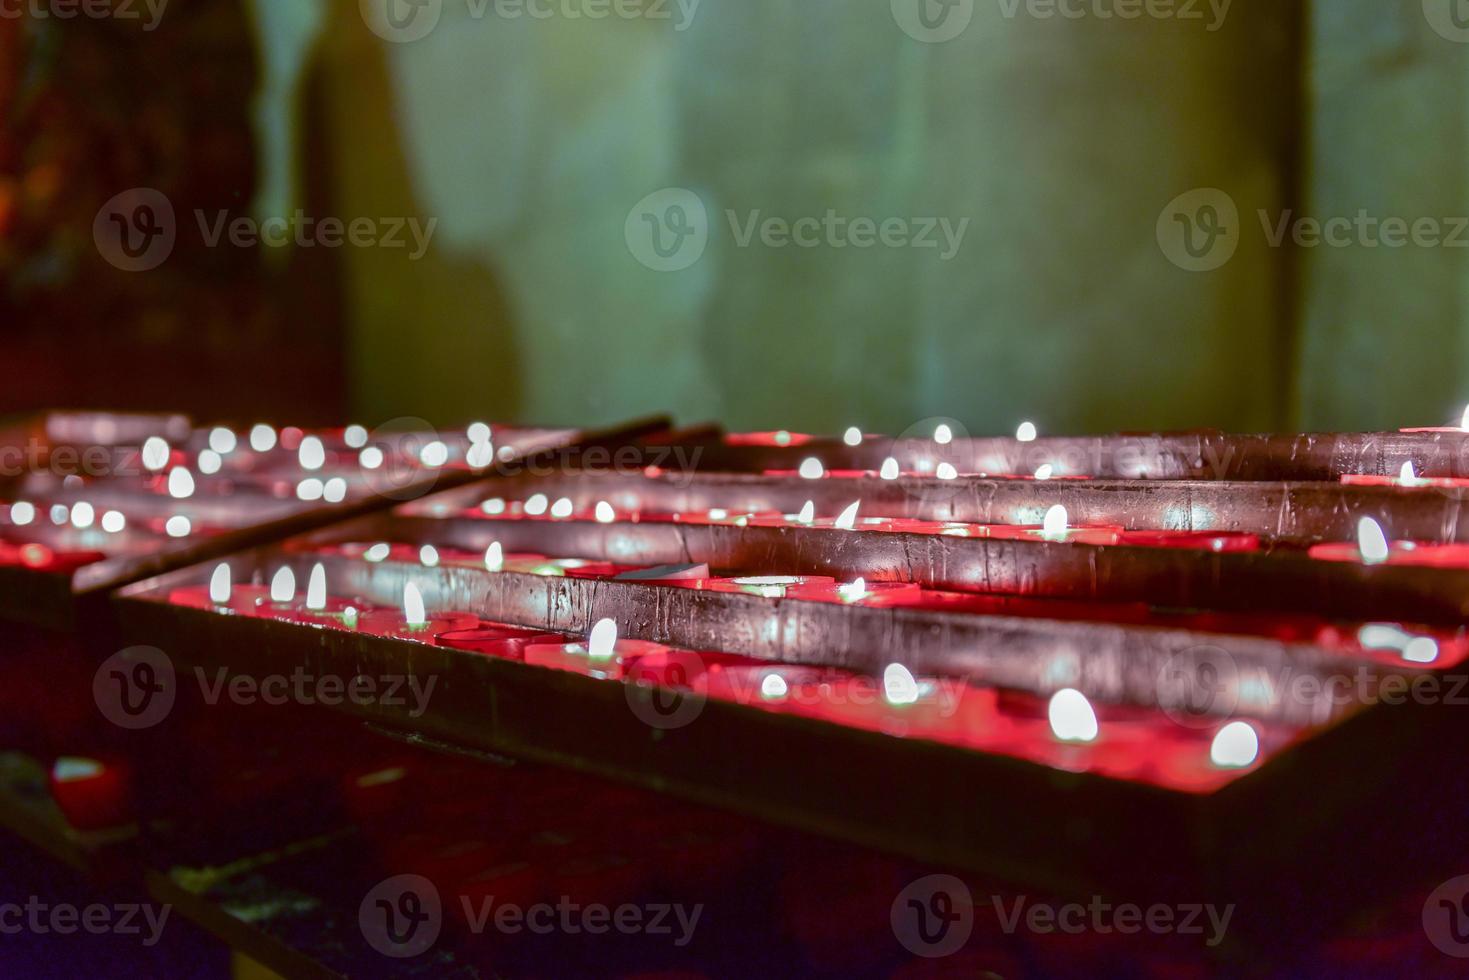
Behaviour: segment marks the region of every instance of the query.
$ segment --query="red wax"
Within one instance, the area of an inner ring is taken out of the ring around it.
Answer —
[[[480,623],[479,618],[472,614],[453,612],[432,612],[427,614],[428,623],[410,626],[402,610],[379,609],[365,613],[359,617],[355,631],[359,633],[432,644],[440,634],[472,629]],[[344,623],[339,628],[350,629]],[[334,622],[325,625],[339,625]]]
[[[836,582],[835,578],[824,576],[755,576],[749,577],[712,579],[704,587],[711,591],[722,592],[742,592],[772,598],[784,598],[789,592],[791,588],[805,586],[834,586]]]
[[[436,645],[518,661],[524,660],[526,647],[535,644],[573,643],[572,637],[546,631],[507,624],[486,622],[470,629],[449,631],[436,636]]]
[[[73,828],[84,831],[101,830],[126,825],[133,820],[131,790],[129,773],[123,764],[84,758],[59,758],[49,772],[49,788],[53,798]]]
[[[194,608],[205,609],[242,615],[254,615],[261,604],[269,603],[269,589],[261,585],[242,584],[232,586],[229,602],[223,606],[215,604],[210,598],[208,585],[185,586],[172,590],[169,594],[168,601],[173,604]]]
[[[1437,477],[1415,477],[1409,480],[1405,480],[1398,476],[1387,476],[1350,474],[1341,476],[1341,482],[1346,485],[1388,487],[1447,489],[1458,489],[1469,488],[1469,479]]]
[[[1118,544],[1129,546],[1190,549],[1220,552],[1254,552],[1260,549],[1259,535],[1240,532],[1184,531],[1139,531],[1124,531],[1119,535]]]
[[[779,430],[770,432],[732,433],[724,435],[724,441],[728,446],[774,446],[781,447],[805,445],[815,440],[816,436]]]
[[[21,566],[35,571],[55,573],[67,573],[107,558],[106,553],[94,551],[57,551],[45,545],[37,543],[14,544],[0,541],[0,565]]]
[[[785,592],[785,598],[809,601],[818,601],[867,606],[887,606],[913,603],[921,598],[922,587],[913,583],[889,582],[864,582],[863,590],[859,595],[849,587],[854,583],[838,584],[805,584],[787,588]]]
[[[1030,540],[1054,543],[1069,543],[1095,545],[1116,545],[1124,528],[1108,525],[1070,526],[1063,532],[1051,535],[1045,533],[1042,525],[982,525],[985,537],[1003,540]]]
[[[1446,567],[1469,567],[1469,544],[1420,544],[1412,542],[1391,542],[1387,560],[1376,564]],[[1334,542],[1314,546],[1309,549],[1308,556],[1321,560],[1343,562],[1363,562],[1358,544],[1345,542]]]
[[[588,655],[586,642],[531,644],[524,647],[524,659],[527,664],[608,679],[621,679],[625,674],[627,665],[639,658],[669,651],[668,647],[655,642],[618,638],[611,656],[594,658]]]

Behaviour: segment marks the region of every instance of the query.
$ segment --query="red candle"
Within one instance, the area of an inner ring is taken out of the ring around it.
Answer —
[[[524,660],[527,647],[538,644],[567,644],[571,638],[561,634],[501,623],[483,622],[475,627],[441,633],[436,638],[437,645],[491,656],[520,661]]]
[[[618,638],[616,623],[608,618],[595,623],[586,642],[531,644],[524,647],[524,659],[527,664],[573,672],[606,679],[621,679],[628,664],[637,658],[670,650],[666,646],[652,642]]]
[[[49,773],[49,784],[51,795],[73,828],[82,831],[103,830],[129,824],[133,819],[132,797],[129,772],[124,764],[79,757],[63,757],[56,760]]]
[[[1184,531],[1124,531],[1119,534],[1117,543],[1126,546],[1171,548],[1202,550],[1218,552],[1253,552],[1260,550],[1260,540],[1258,535],[1240,532]]]

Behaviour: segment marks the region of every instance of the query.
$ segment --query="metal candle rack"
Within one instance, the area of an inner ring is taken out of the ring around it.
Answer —
[[[1101,623],[801,601],[670,585],[391,562],[374,565],[330,549],[338,544],[389,541],[481,552],[488,546],[635,565],[708,562],[717,574],[783,572],[913,581],[939,588],[1227,609],[1272,608],[1357,619],[1462,623],[1469,572],[1314,561],[1298,554],[1231,554],[830,529],[572,520],[494,520],[460,515],[486,496],[566,495],[584,507],[595,499],[755,510],[819,496],[845,504],[860,497],[846,481],[711,474],[707,456],[687,486],[640,474],[568,474],[542,479],[490,480],[229,559],[234,581],[263,583],[285,564],[301,578],[320,561],[335,593],[394,607],[409,580],[420,586],[430,611],[465,611],[485,619],[581,636],[600,618],[614,618],[625,637],[874,674],[895,661],[914,671],[1044,697],[1065,684],[1101,705],[1143,710],[1183,704],[1290,728],[1297,735],[1246,771],[1203,793],[1102,776],[922,738],[904,738],[658,687],[537,667],[434,645],[179,605],[174,590],[204,586],[213,567],[184,569],[123,589],[115,601],[125,640],[166,650],[178,664],[258,674],[303,668],[318,675],[401,674],[438,678],[438,694],[420,718],[381,703],[343,707],[371,721],[438,742],[585,769],[932,860],[986,870],[1062,891],[1277,898],[1278,854],[1294,854],[1299,867],[1328,866],[1346,839],[1386,841],[1403,793],[1430,806],[1450,788],[1424,774],[1446,758],[1455,721],[1437,705],[1378,703],[1382,686],[1429,676],[1446,686],[1463,679],[1457,659],[1424,667],[1254,636]],[[996,510],[1086,498],[1118,515],[1137,505],[1130,527],[1189,500],[1192,489],[1158,484],[1009,484],[960,480],[944,517],[992,519]],[[1314,532],[1308,518],[1342,500],[1387,502],[1408,519],[1418,498],[1370,488],[1219,485],[1210,499],[1227,520],[1263,531],[1270,503],[1293,498],[1310,503],[1287,537],[1304,542],[1334,535],[1338,523]],[[1200,683],[1222,660],[1234,674],[1235,692],[1270,692],[1281,677],[1308,678],[1318,691],[1349,677],[1370,704],[1256,695],[1199,704]],[[892,501],[924,499],[905,477],[882,488]],[[1325,460],[1320,445],[1261,437],[1265,447],[1303,446]],[[693,723],[663,727],[649,718],[691,713]],[[726,457],[735,469],[764,469],[746,453]],[[1167,854],[1169,861],[1138,861],[1141,853]]]
[[[44,437],[47,460],[61,447],[101,446],[126,474],[76,481],[43,465],[0,483],[0,499],[23,499],[41,506],[35,524],[43,525],[45,507],[85,501],[100,513],[104,507],[126,508],[132,515],[161,520],[167,515],[184,514],[206,531],[173,538],[131,527],[115,535],[91,531],[91,540],[72,528],[36,526],[26,529],[26,538],[77,551],[96,551],[101,557],[75,568],[49,569],[0,564],[0,619],[55,630],[71,630],[94,618],[83,612],[104,601],[106,591],[127,582],[385,507],[476,479],[488,472],[519,470],[569,448],[616,447],[667,427],[666,419],[647,419],[599,431],[505,427],[496,430],[497,455],[492,465],[478,470],[464,466],[400,469],[384,485],[341,468],[348,491],[340,501],[304,500],[269,485],[276,482],[293,490],[301,471],[287,472],[278,461],[266,460],[260,472],[197,477],[199,490],[184,501],[151,490],[137,465],[141,441],[154,434],[192,448],[188,460],[191,468],[208,430],[190,430],[183,418],[60,414],[10,429],[11,438],[26,440]]]
[[[700,471],[795,472],[803,460],[816,457],[828,470],[877,472],[892,457],[904,473],[932,474],[941,463],[953,465],[960,474],[1031,475],[1042,466],[1050,466],[1055,477],[1130,480],[1333,481],[1347,474],[1397,476],[1404,463],[1412,463],[1420,477],[1469,478],[1469,430],[1444,428],[1375,433],[1276,435],[1243,435],[1214,432],[1040,438],[1025,442],[1012,438],[955,438],[942,444],[931,438],[866,437],[855,447],[840,440],[783,433],[725,436],[694,441]]]

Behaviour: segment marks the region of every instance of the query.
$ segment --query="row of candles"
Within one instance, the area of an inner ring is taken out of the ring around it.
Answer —
[[[148,547],[147,540],[183,539],[215,531],[207,517],[183,505],[202,491],[201,477],[218,477],[208,488],[211,495],[235,497],[247,486],[267,485],[271,497],[293,497],[302,502],[335,504],[346,500],[360,475],[392,463],[432,469],[450,465],[458,450],[436,437],[413,447],[412,458],[390,460],[365,427],[351,424],[339,433],[312,434],[291,425],[278,430],[264,423],[253,426],[244,438],[228,427],[218,426],[193,437],[197,451],[175,447],[160,435],[147,438],[138,449],[138,460],[146,474],[142,490],[180,503],[169,512],[160,515],[125,482],[103,478],[97,493],[106,505],[71,498],[90,481],[76,475],[67,475],[60,486],[67,498],[37,501],[18,499],[0,507],[0,563],[38,570],[63,571]],[[483,469],[495,461],[494,432],[486,423],[473,423],[464,433],[462,454],[466,465]],[[231,457],[268,454],[277,449],[292,455],[284,472],[278,462],[267,467],[260,459],[242,461],[225,471]],[[335,467],[335,453],[327,444],[354,451],[357,473]],[[500,458],[513,458],[515,450],[507,445],[499,449]],[[400,448],[384,443],[401,455]]]
[[[539,629],[484,621],[472,613],[429,611],[419,584],[405,582],[401,608],[384,608],[357,598],[350,600],[330,595],[324,562],[310,566],[304,598],[298,593],[296,574],[289,565],[274,571],[269,586],[233,584],[230,565],[217,565],[207,586],[176,589],[169,600],[218,613],[272,618],[298,625],[338,629],[465,650],[611,681],[654,684],[773,711],[793,713],[855,727],[954,743],[1029,758],[1063,768],[1094,771],[1203,790],[1220,786],[1220,774],[1251,768],[1260,756],[1262,729],[1248,721],[1226,721],[1209,733],[1183,727],[1157,712],[1097,706],[1072,687],[1056,692],[1041,706],[1018,694],[973,686],[960,679],[917,677],[903,663],[888,664],[879,680],[839,669],[783,664],[735,654],[681,650],[664,644],[621,637],[615,620],[599,619],[583,640]],[[1042,746],[1035,742],[1041,729],[1050,733]]]

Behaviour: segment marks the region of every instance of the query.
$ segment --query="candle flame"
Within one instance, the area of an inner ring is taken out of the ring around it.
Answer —
[[[200,452],[197,461],[197,465],[200,472],[206,475],[217,474],[222,467],[222,459],[219,453],[212,449],[205,449]]]
[[[501,498],[492,498],[484,501],[481,505],[481,511],[487,515],[494,516],[503,514],[506,510],[506,502]]]
[[[390,555],[391,551],[390,545],[386,543],[376,543],[367,549],[364,554],[364,557],[367,561],[375,563],[383,561]]]
[[[1254,763],[1259,753],[1259,737],[1253,726],[1243,721],[1236,721],[1223,726],[1215,736],[1211,744],[1210,757],[1213,764],[1221,768],[1245,768]]]
[[[910,705],[919,701],[920,693],[918,684],[911,672],[903,665],[894,663],[887,666],[884,671],[883,678],[884,696],[888,703],[897,706]]]
[[[799,476],[805,479],[819,479],[823,477],[825,473],[824,467],[821,461],[814,457],[810,457],[802,461],[798,470]]]
[[[80,501],[73,505],[71,512],[71,521],[74,527],[81,529],[89,528],[95,522],[95,510],[91,504],[84,501]]]
[[[209,593],[210,601],[217,605],[223,605],[230,602],[232,592],[231,569],[227,563],[221,563],[216,567],[211,576],[209,587]]]
[[[1034,423],[1027,421],[1023,421],[1019,426],[1016,433],[1016,439],[1020,442],[1031,442],[1035,441],[1038,435],[1038,430]]]
[[[296,492],[298,499],[307,502],[313,502],[321,499],[324,494],[324,485],[320,479],[313,477],[301,480],[297,487]]]
[[[420,548],[419,556],[421,564],[427,567],[435,567],[439,564],[440,556],[435,546],[431,544],[425,544]]]
[[[1409,484],[1417,481],[1417,475],[1412,461],[1408,461],[1402,464],[1399,476],[1400,483]]]
[[[57,526],[65,525],[69,519],[69,508],[63,504],[53,504],[50,509],[50,518],[53,524]]]
[[[936,469],[936,475],[939,480],[952,480],[956,479],[958,475],[957,470],[951,463],[945,462],[940,462]]]
[[[435,440],[425,445],[420,453],[420,461],[425,467],[436,468],[444,466],[449,458],[449,450],[446,444],[441,441]]]
[[[859,577],[851,583],[838,586],[838,593],[845,602],[854,602],[859,601],[869,595],[866,583],[864,578]]]
[[[1367,564],[1376,564],[1386,561],[1390,554],[1388,542],[1383,529],[1377,521],[1369,517],[1364,517],[1359,521],[1357,536],[1359,549],[1363,562]]]
[[[947,445],[951,443],[953,439],[953,432],[951,426],[946,423],[940,423],[936,428],[934,434],[934,441],[940,445]]]
[[[306,609],[319,611],[326,609],[327,595],[327,589],[326,572],[323,564],[318,562],[313,567],[309,575],[306,599]]]
[[[408,626],[412,628],[420,628],[427,625],[427,618],[424,601],[421,593],[416,584],[409,582],[404,585],[404,615]]]
[[[773,700],[783,698],[787,696],[789,689],[788,683],[780,674],[772,672],[764,675],[761,682],[760,693],[763,698]]]
[[[562,519],[569,517],[574,513],[574,502],[569,498],[564,497],[557,500],[551,507],[550,514],[553,518]]]
[[[369,437],[368,431],[364,426],[357,424],[351,424],[345,428],[343,436],[344,444],[349,448],[360,449],[366,445]]]
[[[1460,427],[1469,431],[1469,406],[1466,406],[1466,408],[1461,419]]]
[[[491,428],[488,424],[481,422],[476,422],[467,427],[467,436],[472,445],[476,445],[488,443],[492,440],[492,432]]]
[[[216,427],[210,433],[208,439],[208,445],[211,450],[221,456],[229,454],[237,448],[238,438],[232,430],[224,427]]]
[[[124,514],[116,510],[109,510],[103,514],[100,523],[103,530],[110,533],[119,533],[125,529],[126,525],[126,518]]]
[[[494,448],[491,442],[482,442],[472,443],[466,454],[466,463],[473,469],[483,469],[489,467],[494,461]]]
[[[837,518],[834,525],[837,529],[850,530],[854,529],[858,516],[860,505],[860,499],[848,506]]]
[[[539,516],[543,514],[547,511],[549,504],[548,498],[543,494],[537,493],[530,497],[524,504],[524,511],[527,515],[534,516]]]
[[[618,635],[616,622],[608,617],[598,621],[593,627],[589,635],[587,646],[588,656],[593,659],[604,660],[614,656]]]
[[[192,527],[191,521],[187,517],[180,515],[169,517],[165,524],[165,531],[170,537],[179,538],[186,537],[191,533]]]
[[[894,457],[888,457],[882,464],[879,475],[881,479],[890,481],[898,479],[900,472],[899,463]]]
[[[35,518],[36,511],[34,505],[26,501],[17,501],[10,506],[10,522],[17,526],[25,526],[30,524]]]
[[[809,524],[813,522],[815,518],[815,508],[814,501],[808,500],[803,506],[798,514],[796,519],[798,523]]]
[[[491,572],[498,572],[502,570],[504,563],[502,545],[498,542],[492,542],[487,548],[484,561],[487,570]]]
[[[296,588],[295,575],[289,566],[280,568],[271,581],[270,594],[271,601],[279,603],[289,602],[294,599]]]
[[[1042,464],[1035,472],[1034,476],[1037,481],[1047,481],[1052,478],[1054,471],[1052,464]]]
[[[374,470],[383,465],[385,458],[383,451],[378,446],[369,446],[362,449],[359,455],[359,464],[363,469]]]
[[[1439,644],[1433,637],[1423,636],[1416,636],[1409,640],[1402,650],[1402,659],[1409,662],[1424,664],[1435,662],[1439,655]]]
[[[595,511],[595,518],[598,523],[609,524],[615,522],[616,516],[615,512],[611,504],[606,501],[601,501],[596,504]]]
[[[274,448],[277,443],[277,434],[271,426],[263,424],[257,424],[250,430],[249,439],[252,450],[259,452],[266,452]]]
[[[168,443],[160,437],[154,436],[148,438],[142,446],[141,455],[143,464],[149,471],[158,471],[163,469],[170,457],[170,448]]]
[[[192,475],[186,467],[175,467],[169,474],[167,484],[169,494],[176,499],[185,499],[193,495],[195,491],[195,482]]]
[[[1076,689],[1066,688],[1053,695],[1048,705],[1048,719],[1053,734],[1059,740],[1073,742],[1092,742],[1098,737],[1099,725],[1094,711],[1086,696]]]
[[[1044,516],[1042,530],[1043,537],[1051,538],[1064,538],[1069,526],[1069,515],[1064,505],[1057,504],[1051,507]]]
[[[863,435],[860,428],[854,426],[849,428],[844,432],[843,441],[847,446],[854,447],[859,446],[863,440]]]
[[[298,461],[303,470],[314,471],[320,469],[325,463],[325,449],[320,439],[315,436],[307,436],[302,440],[298,449]]]
[[[345,479],[338,477],[334,477],[327,480],[324,485],[322,494],[323,500],[329,503],[339,503],[345,500],[348,487]]]

